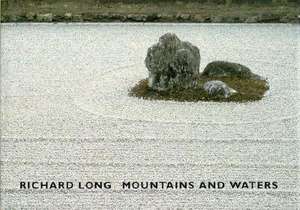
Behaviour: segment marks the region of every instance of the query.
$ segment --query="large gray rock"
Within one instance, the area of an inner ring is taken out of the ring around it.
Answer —
[[[243,79],[255,79],[260,80],[265,79],[260,76],[251,72],[251,70],[247,67],[243,65],[236,63],[229,62],[223,61],[215,61],[213,62],[212,62],[207,65],[202,73],[202,76],[213,77],[217,78],[224,77],[235,77]]]
[[[149,72],[148,83],[149,87],[155,90],[167,90],[176,87],[184,88],[188,88],[193,86],[195,82],[194,82],[199,73],[200,59],[200,54],[199,49],[188,42],[181,41],[175,34],[167,33],[159,38],[159,42],[148,49],[147,55],[145,61],[146,66]]]
[[[209,81],[205,83],[204,82],[203,88],[208,94],[209,96],[227,98],[231,96],[232,94],[236,93],[236,91],[228,86],[227,84],[221,81],[217,80],[211,80],[213,81]]]

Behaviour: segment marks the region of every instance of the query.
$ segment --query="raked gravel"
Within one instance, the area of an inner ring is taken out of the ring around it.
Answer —
[[[297,70],[299,72],[299,26],[285,24],[90,24],[1,24],[1,107],[2,111],[1,162],[1,209],[166,209],[295,209],[299,209],[299,160],[298,107],[299,99]],[[215,103],[211,102],[183,103],[167,101],[148,101],[127,96],[128,89],[148,74],[143,62],[148,47],[157,42],[158,37],[167,32],[174,32],[183,40],[188,40],[201,49],[201,72],[206,64],[214,60],[225,60],[241,63],[249,67],[256,73],[268,78],[271,87],[267,96],[260,101],[249,103]],[[252,189],[248,190],[193,190],[125,191],[116,187],[112,190],[72,190],[68,191],[38,190],[19,190],[19,181],[111,181],[116,186],[124,180],[139,181],[228,181],[232,180],[259,181],[277,181],[280,187],[275,190]]]

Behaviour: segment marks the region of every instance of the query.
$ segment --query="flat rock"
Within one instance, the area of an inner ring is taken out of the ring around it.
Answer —
[[[264,78],[256,74],[252,73],[252,71],[247,67],[243,65],[236,63],[229,62],[223,61],[213,61],[207,65],[202,73],[202,76],[221,78],[224,77],[235,77],[243,79],[250,79],[263,80]]]

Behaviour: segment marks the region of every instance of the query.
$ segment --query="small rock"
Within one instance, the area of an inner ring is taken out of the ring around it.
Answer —
[[[203,85],[203,89],[208,93],[208,95],[215,97],[219,97],[226,98],[230,97],[233,93],[236,93],[236,91],[228,86],[227,84],[219,80],[212,80],[207,82]]]
[[[145,61],[146,66],[149,72],[148,83],[149,87],[155,90],[167,90],[175,87],[186,88],[192,87],[195,83],[195,79],[199,72],[200,58],[200,54],[199,49],[188,42],[181,41],[175,34],[168,33],[160,37],[159,42],[148,49],[147,55]]]
[[[219,78],[222,77],[237,77],[243,79],[253,79],[260,80],[264,79],[262,77],[251,72],[251,70],[247,67],[243,65],[236,63],[229,62],[223,61],[216,61],[212,62],[207,65],[202,73],[203,76]]]

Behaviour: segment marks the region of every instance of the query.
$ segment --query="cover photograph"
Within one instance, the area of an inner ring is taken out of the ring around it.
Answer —
[[[299,0],[62,0],[1,0],[0,49],[1,88],[0,195],[0,210],[26,209],[31,210],[89,209],[118,210],[152,209],[247,210],[300,210],[299,129],[300,7]]]

